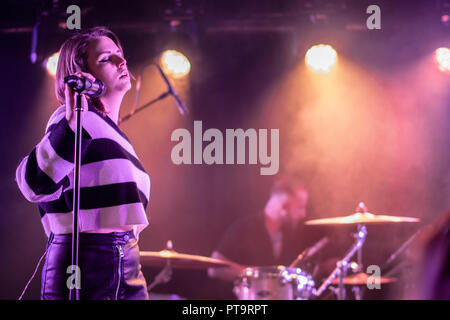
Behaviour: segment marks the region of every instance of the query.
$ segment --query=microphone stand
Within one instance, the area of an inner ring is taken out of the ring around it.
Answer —
[[[167,91],[155,99],[152,100],[142,106],[138,108],[134,111],[130,112],[129,114],[124,117],[119,119],[119,124],[120,124],[132,117],[135,114],[140,111],[157,102],[158,101],[163,99],[171,93],[170,91]]]
[[[81,114],[83,110],[82,101],[82,94],[78,91],[76,94],[76,103],[75,107],[76,119],[75,144],[74,159],[74,178],[73,201],[73,218],[72,241],[72,257],[71,264],[73,273],[75,266],[75,289],[70,285],[69,292],[69,300],[80,300],[80,294],[78,286],[79,274],[78,262],[79,236],[79,232],[78,219],[80,203],[80,187],[79,183],[80,179],[81,151],[81,139],[82,135]]]
[[[69,300],[80,300],[80,295],[79,288],[77,287],[79,278],[78,258],[79,244],[79,229],[78,222],[80,202],[80,187],[79,183],[80,179],[81,153],[81,139],[82,135],[81,114],[83,110],[82,101],[82,96],[81,91],[76,91],[76,102],[74,111],[76,115],[75,145],[74,156],[74,170],[73,213],[72,243],[71,272],[73,272],[75,267],[75,276],[76,282],[75,288],[69,287]],[[156,66],[164,80],[168,85],[168,90],[155,99],[135,110],[136,104],[133,108],[132,112],[123,118],[119,118],[119,124],[129,119],[131,116],[149,106],[171,94],[175,96],[173,89],[167,81],[159,65],[152,63]],[[137,103],[140,90],[140,82],[144,68],[141,72],[138,83],[136,102]],[[167,266],[169,277],[170,280],[170,273],[171,268],[169,262]]]
[[[402,244],[388,259],[384,264],[381,269],[384,270],[386,270],[398,256],[404,252],[410,245],[415,239],[423,230],[422,228],[417,231]]]
[[[135,102],[131,111],[129,114],[122,118],[121,116],[119,119],[119,124],[120,124],[132,117],[136,113],[146,108],[160,100],[165,99],[168,95],[172,95],[176,98],[172,87],[166,78],[160,66],[156,63],[151,63],[143,67],[138,77],[136,87],[136,95]],[[166,83],[168,87],[168,90],[156,98],[148,102],[142,106],[138,108],[137,107],[138,102],[141,88],[141,84],[144,71],[151,65],[155,66],[163,79]],[[188,112],[185,110],[179,110],[183,115]]]

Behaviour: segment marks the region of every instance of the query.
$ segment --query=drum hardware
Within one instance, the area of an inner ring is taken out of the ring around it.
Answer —
[[[300,253],[297,257],[289,266],[291,268],[296,266],[310,258],[326,245],[329,241],[328,237],[324,237],[321,239],[311,247],[307,248]]]
[[[342,260],[338,261],[334,270],[330,275],[323,283],[318,290],[314,290],[313,294],[316,296],[320,296],[324,291],[332,282],[336,278],[338,278],[338,300],[345,300],[346,294],[344,284],[344,279],[346,276],[349,265],[350,260],[359,249],[360,251],[366,239],[367,233],[367,228],[363,225],[358,225],[358,231],[355,235],[355,243]]]
[[[418,218],[408,217],[391,216],[385,215],[377,215],[367,212],[362,213],[358,212],[351,215],[347,216],[331,218],[327,218],[310,220],[305,222],[306,225],[338,225],[371,224],[386,224],[408,222],[417,222],[421,221]]]
[[[352,275],[348,276],[343,279],[343,284],[352,287],[351,289],[353,293],[356,300],[361,300],[365,287],[368,284],[370,276],[363,272],[359,272]],[[393,278],[381,277],[376,280],[381,284],[391,283],[397,281],[397,278]],[[339,283],[339,279],[335,279],[330,283],[337,284]],[[338,297],[338,290],[332,290]]]
[[[322,239],[312,247],[304,250],[287,268],[283,266],[273,267],[250,267],[245,269],[239,282],[235,284],[233,292],[242,300],[265,299],[309,299],[313,296],[320,296],[328,288],[337,295],[339,300],[346,300],[346,286],[350,285],[357,301],[362,299],[361,286],[367,284],[369,276],[363,272],[362,253],[362,248],[367,237],[367,231],[366,224],[389,224],[405,222],[418,222],[419,219],[411,217],[402,217],[383,215],[377,215],[369,213],[364,203],[360,202],[356,209],[356,213],[347,216],[306,221],[305,225],[357,225],[357,232],[353,235],[355,242],[342,260],[338,261],[334,270],[318,289],[314,289],[314,282],[309,274],[298,268],[292,268],[306,260],[328,242],[327,238]],[[397,280],[396,278],[380,278],[380,283],[389,283]],[[293,291],[289,291],[293,284],[297,284],[297,288]],[[355,274],[347,277],[349,269]],[[351,258],[356,255],[356,261],[351,261]],[[294,271],[298,269],[299,273]],[[332,284],[338,287],[331,286]]]
[[[358,232],[354,235],[355,239],[355,243],[343,259],[338,262],[335,269],[319,288],[318,290],[314,290],[314,295],[320,296],[327,287],[337,278],[338,288],[336,291],[339,299],[341,300],[345,299],[345,290],[344,285],[348,278],[346,280],[346,275],[348,267],[348,262],[355,253],[357,253],[357,260],[358,266],[362,269],[362,247],[365,241],[367,234],[366,224],[389,224],[407,222],[419,222],[419,218],[382,215],[376,215],[368,212],[367,208],[362,201],[360,202],[354,214],[347,216],[331,218],[316,219],[305,222],[306,225],[330,225],[334,226],[343,225],[352,225],[356,224]],[[362,298],[358,287],[355,295],[358,300]]]
[[[314,281],[310,275],[299,268],[287,268],[284,266],[270,266],[266,267],[248,267],[244,269],[239,280],[236,281],[233,290],[233,292],[239,300],[305,300],[311,297],[314,286]]]
[[[325,236],[312,246],[306,249],[287,267],[283,266],[255,267],[248,267],[244,269],[240,277],[234,284],[233,293],[241,300],[301,300],[310,299],[315,285],[314,281],[311,275],[300,268],[296,268],[297,265],[307,260],[315,254],[328,243],[329,239]]]
[[[146,288],[150,291],[159,284],[167,283],[171,280],[173,268],[182,269],[202,269],[223,267],[230,266],[231,263],[217,259],[194,255],[179,253],[173,250],[173,242],[169,239],[166,244],[166,249],[158,252],[146,251],[140,251],[140,261],[143,266],[159,267],[163,266],[163,268],[155,277],[152,283]]]
[[[351,270],[354,274],[357,273],[362,272],[363,268],[361,267],[363,266],[354,261],[353,261],[351,262],[350,262],[349,266]]]
[[[380,279],[380,283],[389,283],[395,281],[399,279],[406,279],[414,277],[412,274],[412,266],[413,262],[409,261],[412,257],[408,254],[407,250],[414,245],[415,242],[421,242],[420,237],[423,233],[426,227],[421,227],[416,231],[405,241],[401,244],[399,248],[392,253],[386,261],[381,267],[381,273],[385,276]],[[403,290],[411,291],[406,287],[411,283],[407,280],[406,284],[401,283],[400,285]],[[404,260],[399,261],[398,257],[402,255],[406,256],[406,261]],[[364,292],[367,288],[362,287],[361,290]]]
[[[400,217],[384,215],[376,215],[368,212],[363,202],[360,202],[355,213],[348,216],[311,220],[304,224],[309,225],[357,225],[357,231],[354,235],[355,242],[343,259],[337,262],[336,267],[319,288],[315,290],[315,284],[311,275],[300,268],[294,268],[300,263],[305,261],[319,250],[328,242],[328,238],[323,238],[313,246],[304,250],[288,267],[283,266],[255,267],[244,267],[241,277],[235,283],[233,291],[239,300],[296,300],[309,299],[314,296],[320,296],[327,288],[336,294],[339,300],[344,300],[346,296],[345,286],[353,286],[352,290],[357,300],[361,299],[362,294],[361,286],[366,285],[369,276],[363,272],[362,257],[362,248],[367,236],[366,224],[388,224],[404,222],[418,222],[420,219],[409,217]],[[140,252],[141,262],[144,266],[164,266],[160,273],[156,276],[154,282],[149,286],[149,290],[153,288],[158,284],[170,281],[172,268],[187,269],[201,269],[239,266],[235,263],[212,258],[188,254],[184,254],[174,251],[170,240],[167,244],[166,249],[158,252],[144,251]],[[396,278],[380,278],[380,283],[388,283],[396,281]],[[358,261],[349,261],[356,253]],[[397,251],[389,262],[393,261],[397,255]],[[349,269],[355,274],[347,276]],[[403,246],[399,251],[403,251]]]
[[[167,259],[165,267],[156,275],[152,283],[147,287],[147,291],[150,292],[154,289],[153,288],[160,284],[166,283],[170,281],[172,276],[172,272],[171,261],[170,259]],[[173,246],[172,240],[168,240],[166,244],[166,250],[172,250]]]
[[[346,300],[346,291],[344,285],[344,278],[346,277],[349,266],[353,266],[348,263],[355,253],[357,254],[357,264],[359,268],[363,269],[362,260],[362,247],[367,236],[367,228],[362,222],[368,219],[373,219],[374,215],[368,213],[367,208],[363,202],[360,202],[356,209],[357,212],[350,218],[346,217],[342,218],[335,218],[334,222],[338,221],[352,224],[357,223],[357,232],[354,236],[356,242],[343,259],[337,262],[335,269],[314,294],[319,297],[323,292],[332,282],[337,276],[338,280],[338,286],[337,295],[339,300]],[[318,223],[310,220],[308,224],[324,224],[323,220]],[[359,290],[356,295],[360,298]],[[330,220],[326,223],[329,224]]]
[[[349,276],[347,276],[343,281],[345,285],[350,285],[355,286],[362,285],[366,285],[370,277],[371,276],[363,272],[362,272]],[[380,284],[383,284],[395,282],[397,279],[395,278],[381,277],[377,280],[379,280]],[[333,284],[337,284],[339,282],[335,278],[332,282]]]

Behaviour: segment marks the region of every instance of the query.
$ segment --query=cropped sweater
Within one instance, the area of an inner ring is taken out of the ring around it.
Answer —
[[[80,186],[79,232],[115,227],[132,226],[136,236],[149,224],[145,211],[150,197],[150,179],[127,137],[109,117],[102,116],[91,104],[82,119],[82,132]],[[16,171],[16,180],[21,191],[27,200],[37,203],[43,226],[47,236],[52,232],[56,234],[72,233],[73,204],[74,135],[65,117],[65,106],[61,105],[52,115],[47,125],[45,136],[20,163]]]

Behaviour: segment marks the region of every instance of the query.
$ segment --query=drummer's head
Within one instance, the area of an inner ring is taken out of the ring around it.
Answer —
[[[289,198],[289,194],[282,190],[277,190],[271,192],[270,196],[265,206],[264,210],[266,217],[274,222],[276,221],[280,221],[286,217],[287,213],[287,209]]]
[[[282,177],[276,181],[272,188],[271,195],[268,204],[272,198],[278,199],[278,203],[282,202],[281,217],[287,221],[292,223],[296,223],[301,219],[306,218],[306,209],[309,195],[306,186],[299,179],[292,177]]]

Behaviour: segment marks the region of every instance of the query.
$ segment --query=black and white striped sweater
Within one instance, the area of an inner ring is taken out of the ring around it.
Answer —
[[[91,105],[83,117],[82,147],[81,158],[79,232],[132,225],[136,236],[149,224],[145,211],[150,195],[150,178],[141,164],[129,140],[111,119],[100,115]],[[72,232],[74,135],[65,117],[65,108],[63,104],[53,113],[47,125],[46,134],[26,158],[22,160],[16,171],[16,180],[21,191],[28,201],[37,202],[43,226],[47,236],[51,232],[58,234]]]

